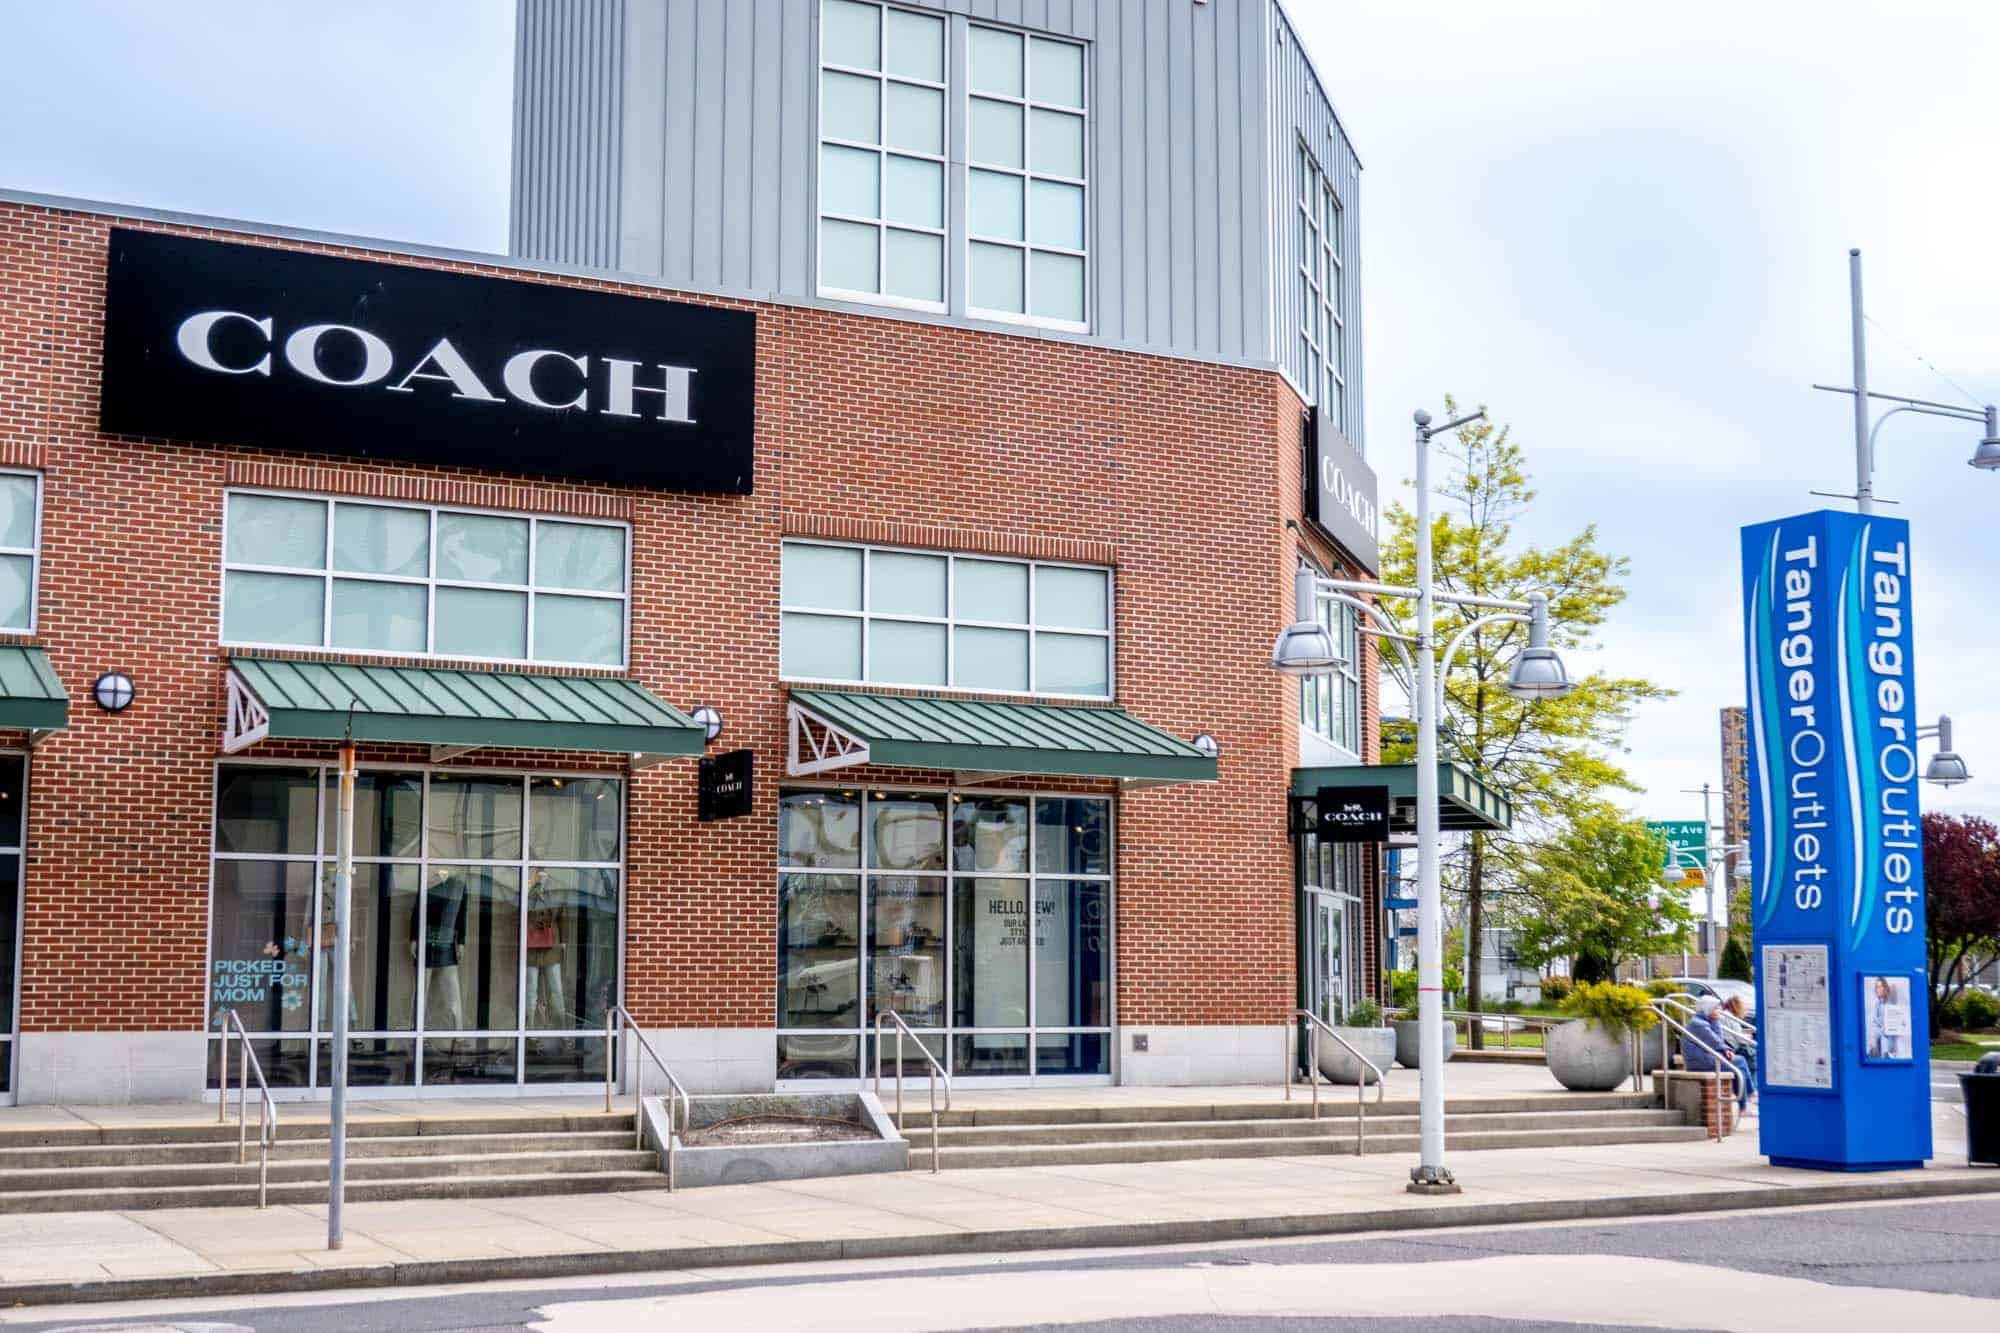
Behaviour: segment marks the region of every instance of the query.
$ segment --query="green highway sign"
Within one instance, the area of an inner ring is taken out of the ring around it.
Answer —
[[[1706,826],[1699,820],[1655,821],[1648,820],[1646,827],[1665,838],[1673,852],[1686,854],[1679,856],[1669,855],[1668,864],[1679,864],[1685,868],[1691,865],[1706,866]]]

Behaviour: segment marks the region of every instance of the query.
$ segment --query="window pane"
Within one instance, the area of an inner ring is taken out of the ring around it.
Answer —
[[[879,68],[881,10],[876,5],[857,3],[852,0],[825,0],[822,12],[822,62],[871,69]]]
[[[32,624],[33,596],[33,558],[28,556],[0,556],[0,628],[25,630]]]
[[[341,503],[335,506],[334,525],[333,568],[346,572],[384,574],[421,578],[429,573],[429,513],[423,510]]]
[[[880,620],[870,620],[869,625],[869,649],[868,680],[886,683],[924,685],[942,685],[947,683],[946,660],[946,630],[944,625]]]
[[[606,1010],[618,995],[619,872],[608,868],[547,868],[532,871],[525,901],[526,1027],[532,1030],[603,1030]],[[530,1038],[531,1050],[539,1043]]]
[[[852,792],[798,791],[781,794],[779,816],[779,863],[785,866],[847,868],[860,866],[860,812],[858,796]]]
[[[351,997],[348,1017],[351,1031],[407,1031],[415,1029],[417,976],[416,933],[421,870],[415,865],[392,866],[357,864],[354,868],[352,907]],[[317,934],[319,978],[318,1027],[323,1032],[333,1028],[332,977],[336,961],[337,935],[333,896],[333,865],[323,862],[321,907]]]
[[[781,601],[783,605],[828,610],[861,610],[863,554],[859,548],[822,546],[799,543],[785,543],[782,550]]]
[[[333,584],[332,633],[331,645],[336,647],[414,653],[424,653],[426,640],[427,589],[424,585],[335,579]]]
[[[826,288],[868,293],[879,291],[879,230],[873,226],[823,219],[821,223],[821,285]]]
[[[621,784],[613,779],[555,777],[535,777],[530,780],[530,860],[573,862],[609,862],[618,859],[622,808]]]
[[[945,796],[876,791],[867,802],[868,840],[867,867],[896,871],[941,871],[945,869]]]
[[[1084,193],[1082,187],[1035,179],[1031,186],[1031,217],[1030,238],[1033,243],[1075,249],[1084,248]]]
[[[1028,565],[1018,563],[960,558],[956,563],[956,601],[953,614],[960,620],[981,620],[1026,623],[1028,614]]]
[[[968,227],[973,234],[1015,240],[1023,239],[1023,183],[1020,177],[971,169],[968,173]]]
[[[422,1041],[422,1075],[426,1086],[478,1086],[511,1085],[517,1083],[518,1041],[512,1037],[441,1037]]]
[[[1043,692],[1092,696],[1109,696],[1108,639],[1101,637],[1043,633],[1037,635],[1037,663],[1035,689]]]
[[[952,684],[962,687],[1017,691],[1029,690],[1029,634],[1025,631],[960,626],[954,629],[955,663],[956,677]]]
[[[1023,93],[1022,76],[1022,39],[1020,34],[974,25],[968,32],[968,73],[971,87],[976,90],[1019,96]]]
[[[427,819],[429,852],[432,857],[457,860],[515,860],[521,856],[523,783],[517,778],[483,778],[467,776],[437,776],[432,778]]]
[[[1034,100],[1081,108],[1084,104],[1083,48],[1073,43],[1038,38],[1032,39],[1030,56],[1031,76],[1031,95]]]
[[[625,531],[618,527],[543,521],[537,525],[535,564],[537,586],[618,593],[625,590]]]
[[[353,854],[357,857],[415,858],[421,854],[422,830],[422,777],[414,773],[361,772],[355,778]],[[337,800],[330,798],[323,809],[325,855],[337,854]]]
[[[973,97],[969,104],[968,137],[968,161],[1017,168],[1023,165],[1023,133],[1022,110],[1017,105]]]
[[[22,844],[22,814],[25,791],[25,759],[21,756],[0,756],[0,847],[19,848]],[[0,910],[0,922],[10,922],[14,919]],[[0,1022],[0,1033],[11,1033],[11,1028]],[[0,925],[0,931],[10,930],[12,926]],[[0,933],[0,942],[12,938]],[[0,988],[0,996],[10,995],[4,988]]]
[[[314,868],[311,862],[235,861],[215,862],[209,968],[211,1022],[232,1009],[250,1031],[300,1031],[310,1027],[309,989],[311,984]]]
[[[1029,880],[1007,878],[975,878],[954,882],[956,923],[954,931],[955,1021],[960,1026],[995,1027],[1021,1027],[1027,1024],[1027,924]]]
[[[855,1028],[859,1021],[860,876],[856,875],[786,874],[778,878],[777,1023],[780,1028]]]
[[[0,1032],[11,1038],[15,1029],[14,998],[18,970],[13,929],[19,918],[20,858],[18,853],[0,857],[0,921],[6,921],[7,936],[0,943]],[[8,1076],[11,1072],[11,1050],[0,1045],[0,1091],[10,1091]]]
[[[441,587],[436,590],[434,652],[440,655],[519,660],[527,658],[527,593],[494,590]]]
[[[1107,801],[1084,798],[1038,798],[1035,803],[1035,867],[1038,874],[1109,874],[1111,855],[1109,836],[1110,807]]]
[[[1090,629],[1109,629],[1109,619],[1107,598],[1108,576],[1104,571],[1045,565],[1036,568],[1036,602],[1035,617],[1037,625]]]
[[[1105,1033],[1044,1033],[1036,1035],[1035,1069],[1038,1074],[1104,1075],[1109,1073],[1109,1035]]]
[[[615,666],[623,664],[623,626],[625,603],[616,599],[537,594],[535,605],[534,658],[539,661],[568,662]]]
[[[529,520],[472,514],[443,513],[438,516],[437,578],[522,585],[528,583]]]
[[[223,618],[223,640],[238,643],[317,645],[322,643],[324,580],[318,577],[230,572],[226,575]]]
[[[887,12],[887,68],[893,74],[935,82],[944,82],[944,23],[940,19],[892,9]]]
[[[942,876],[883,875],[871,877],[869,884],[869,988],[871,1013],[898,1012],[913,1028],[941,1027],[946,1023],[945,880]]]
[[[216,806],[216,851],[224,853],[250,853],[284,855],[312,855],[315,851],[315,824],[318,796],[317,770],[256,767],[224,767],[218,772]]]
[[[327,509],[325,502],[259,495],[232,494],[227,497],[227,525],[226,557],[227,563],[283,566],[291,568],[316,569],[324,568]]]
[[[865,143],[880,142],[881,83],[877,79],[828,71],[822,74],[822,136],[826,138],[853,140]]]
[[[1084,262],[1081,257],[1037,252],[1031,256],[1033,298],[1030,313],[1040,317],[1082,323],[1085,317]]]
[[[1082,179],[1085,174],[1084,143],[1084,119],[1079,116],[1037,109],[1032,112],[1032,167],[1036,172]]]
[[[1045,880],[1036,882],[1035,940],[1036,958],[1036,1025],[1046,1027],[1093,1027],[1108,1026],[1110,974],[1106,933],[1106,884],[1092,881]]]
[[[821,1034],[805,1035],[791,1034],[778,1037],[776,1055],[778,1079],[854,1079],[858,1077],[858,1039],[852,1035]]]
[[[940,155],[944,153],[944,94],[939,90],[892,83],[887,88],[888,113],[887,142],[890,147]]]
[[[917,226],[942,228],[944,224],[944,188],[943,165],[938,162],[893,155],[887,158],[887,193],[885,215],[891,221]]]
[[[860,679],[862,670],[862,620],[855,618],[786,613],[782,617],[781,642],[781,675],[793,678],[853,681]]]
[[[1025,310],[1024,301],[1023,252],[1017,249],[973,242],[969,247],[968,302],[974,308],[1020,314]]]
[[[888,294],[915,300],[941,302],[943,298],[943,236],[890,229],[887,233],[887,281],[884,288]]]
[[[944,617],[945,613],[947,563],[945,557],[898,552],[874,551],[869,556],[869,610],[875,613]]]
[[[433,869],[423,896],[423,920],[419,951],[423,978],[423,1026],[430,1031],[472,1031],[513,1028],[518,1024],[521,957],[521,883],[517,867],[451,867]]]
[[[820,200],[822,212],[844,214],[870,218],[880,216],[879,155],[868,150],[826,144],[821,146]]]
[[[952,862],[954,870],[996,873],[1027,873],[1028,861],[1030,800],[1025,797],[968,796],[953,798]]]
[[[35,545],[37,477],[13,474],[0,474],[0,546],[31,548]]]

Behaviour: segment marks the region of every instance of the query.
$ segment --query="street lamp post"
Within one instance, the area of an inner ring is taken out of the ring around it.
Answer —
[[[1271,653],[1271,666],[1290,675],[1312,675],[1331,669],[1343,661],[1335,636],[1317,619],[1316,604],[1322,597],[1353,608],[1364,617],[1364,630],[1393,647],[1415,679],[1411,707],[1417,727],[1418,949],[1420,1124],[1420,1164],[1411,1170],[1410,1192],[1430,1194],[1455,1193],[1460,1189],[1444,1165],[1443,1046],[1438,721],[1444,707],[1440,682],[1461,646],[1479,629],[1508,622],[1529,625],[1529,644],[1512,659],[1507,688],[1518,699],[1558,697],[1574,688],[1559,656],[1549,645],[1546,595],[1538,593],[1524,601],[1449,593],[1434,584],[1428,464],[1430,439],[1485,417],[1483,410],[1434,427],[1426,410],[1415,412],[1415,587],[1322,578],[1302,567],[1295,590],[1298,620],[1280,633]],[[1436,606],[1439,602],[1486,611],[1457,634],[1440,659],[1435,644]],[[1416,623],[1413,635],[1377,603],[1385,598],[1416,603]]]

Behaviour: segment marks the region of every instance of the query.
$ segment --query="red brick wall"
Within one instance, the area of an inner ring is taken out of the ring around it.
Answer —
[[[723,747],[753,746],[759,767],[753,818],[696,824],[692,760],[641,771],[631,781],[626,995],[641,1022],[682,1026],[768,1026],[773,1020],[775,802],[784,764],[784,697],[777,681],[779,540],[792,533],[1098,561],[1116,565],[1117,703],[1183,738],[1207,729],[1222,742],[1221,782],[1120,796],[1117,906],[1120,1021],[1152,1023],[1274,1023],[1293,1002],[1293,876],[1284,823],[1287,773],[1296,760],[1297,687],[1263,665],[1271,636],[1289,617],[1298,512],[1298,400],[1276,373],[820,310],[759,305],[756,494],[704,496],[106,436],[95,428],[107,217],[0,203],[0,457],[46,469],[40,636],[72,698],[71,727],[37,747],[31,788],[22,1028],[190,1029],[201,1024],[212,771],[220,735],[219,566],[223,492],[232,482],[626,518],[633,524],[632,674],[682,708],[710,702],[726,715]],[[135,675],[139,701],[115,718],[88,703],[90,680],[113,667]],[[565,285],[659,297],[653,289],[554,277]],[[374,258],[519,276],[510,270],[370,254]],[[608,756],[549,757],[553,766],[605,768]],[[525,757],[500,751],[462,761],[526,767]],[[412,748],[373,747],[362,758],[421,759]],[[855,770],[853,781],[910,781],[910,773]],[[338,247],[210,235],[336,253]]]

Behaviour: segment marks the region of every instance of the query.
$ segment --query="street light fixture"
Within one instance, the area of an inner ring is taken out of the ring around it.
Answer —
[[[1454,594],[1434,585],[1428,462],[1430,439],[1484,418],[1483,410],[1434,427],[1427,411],[1415,412],[1415,587],[1322,578],[1302,566],[1295,587],[1297,621],[1280,634],[1271,652],[1270,665],[1289,675],[1307,675],[1328,670],[1342,658],[1331,634],[1315,615],[1322,597],[1354,609],[1363,619],[1363,630],[1393,647],[1415,680],[1410,705],[1417,726],[1418,978],[1419,1011],[1420,1163],[1411,1170],[1411,1193],[1457,1193],[1459,1188],[1444,1164],[1441,914],[1439,861],[1438,726],[1443,710],[1442,681],[1461,646],[1478,630],[1508,622],[1529,626],[1529,644],[1512,660],[1507,687],[1515,697],[1532,700],[1558,697],[1575,688],[1557,652],[1549,645],[1547,599],[1540,592],[1523,601]],[[1438,657],[1435,633],[1436,604],[1440,602],[1487,612],[1463,628]],[[1377,603],[1386,598],[1415,603],[1418,618],[1413,634]]]
[[[1953,748],[1952,721],[1948,715],[1941,715],[1937,723],[1931,726],[1917,728],[1918,739],[1936,737],[1940,748],[1929,760],[1924,773],[1924,780],[1946,787],[1969,781],[1971,776],[1965,761]]]

